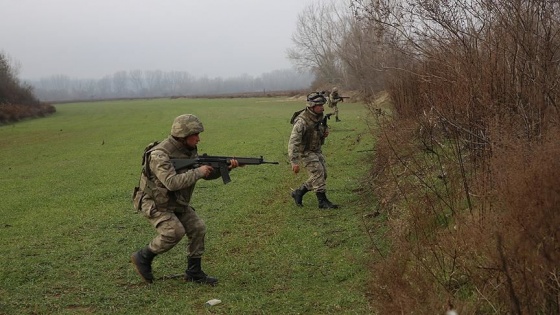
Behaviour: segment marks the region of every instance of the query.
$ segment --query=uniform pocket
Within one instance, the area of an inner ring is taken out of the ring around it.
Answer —
[[[153,198],[154,198],[155,203],[159,206],[167,207],[168,202],[169,204],[169,199],[168,192],[165,188],[159,187],[155,187],[154,191],[153,189],[154,194]]]

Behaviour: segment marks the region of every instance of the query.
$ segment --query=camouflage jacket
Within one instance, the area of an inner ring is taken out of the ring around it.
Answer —
[[[342,99],[339,95],[338,92],[333,92],[329,94],[328,100],[329,104],[335,105],[339,102],[343,100]]]
[[[294,122],[288,145],[288,151],[290,162],[296,164],[303,158],[304,158],[311,152],[318,153],[322,153],[321,148],[324,139],[324,135],[327,129],[320,123],[323,117],[323,114],[318,115],[309,109],[305,109],[294,121]]]
[[[202,178],[207,179],[215,179],[220,177],[220,172],[216,169],[209,177],[204,178],[202,173],[197,169],[182,170],[178,174],[175,170],[170,160],[175,158],[188,159],[197,158],[197,149],[189,149],[170,135],[168,138],[146,152],[145,160],[139,186],[140,190],[143,194],[142,202],[154,202],[159,211],[166,211],[181,212],[185,210],[190,201],[197,181]]]

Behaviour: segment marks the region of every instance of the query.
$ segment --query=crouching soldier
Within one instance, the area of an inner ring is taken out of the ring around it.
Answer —
[[[143,160],[143,167],[139,187],[135,188],[134,203],[135,208],[142,213],[156,230],[157,234],[147,246],[132,254],[131,260],[135,269],[145,282],[152,283],[154,279],[152,271],[152,262],[155,257],[170,250],[186,235],[188,239],[186,246],[187,264],[184,277],[186,281],[216,285],[219,280],[208,275],[202,270],[201,262],[205,247],[206,224],[197,214],[190,203],[196,182],[201,179],[216,179],[221,177],[220,170],[207,165],[202,165],[196,168],[176,172],[170,159],[174,158],[183,159],[193,159],[197,157],[197,145],[200,140],[199,134],[204,130],[203,125],[195,115],[185,114],[175,118],[169,136],[160,143],[155,143],[146,148]],[[238,164],[237,160],[231,159],[229,169],[237,168]]]

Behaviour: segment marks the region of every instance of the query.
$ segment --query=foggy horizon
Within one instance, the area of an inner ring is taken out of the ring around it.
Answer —
[[[286,52],[292,45],[291,36],[295,32],[298,15],[315,0],[287,0],[282,2],[255,0],[216,0],[203,2],[172,0],[157,2],[146,0],[130,0],[85,2],[73,0],[22,0],[18,1],[0,0],[0,7],[3,17],[0,21],[1,52],[11,59],[17,67],[18,78],[25,80],[37,80],[59,75],[77,79],[99,79],[121,71],[143,71],[184,72],[198,78],[232,78],[248,75],[253,77],[279,70],[293,69]]]

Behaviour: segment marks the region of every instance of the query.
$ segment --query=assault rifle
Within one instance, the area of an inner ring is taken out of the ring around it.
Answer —
[[[215,156],[210,156],[205,153],[201,156],[191,159],[172,159],[170,160],[176,171],[183,169],[191,169],[196,168],[202,165],[208,165],[213,167],[219,169],[224,183],[225,185],[231,181],[229,174],[228,166],[230,165],[230,160],[233,159],[238,160],[239,166],[248,165],[273,164],[279,164],[279,162],[273,162],[265,161],[263,157],[258,158],[248,157],[237,157]]]
[[[325,126],[323,127],[328,128],[328,126],[327,122],[334,113],[327,113],[329,114],[324,114],[324,116],[322,120],[316,123],[316,130],[320,130],[320,126]],[[325,140],[325,139],[322,134],[321,137],[321,144],[324,144]]]
[[[351,97],[344,96],[340,96],[337,98],[341,99],[341,102],[344,102],[344,99],[348,99]]]
[[[335,113],[328,113],[330,114],[325,114],[323,118],[320,123],[320,125],[324,125],[322,126],[328,127],[327,120],[331,119],[329,118]],[[317,129],[319,126],[318,124]]]

